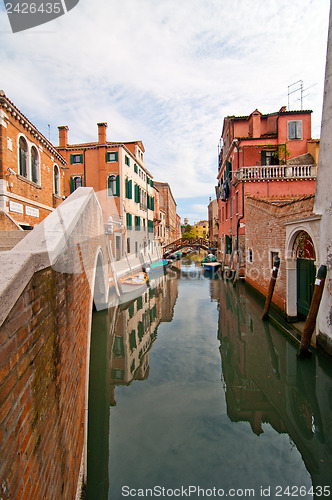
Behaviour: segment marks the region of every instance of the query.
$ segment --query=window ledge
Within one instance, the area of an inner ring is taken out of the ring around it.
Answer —
[[[42,187],[38,184],[19,174],[17,174],[17,177],[18,179],[23,181],[38,189],[42,189]]]

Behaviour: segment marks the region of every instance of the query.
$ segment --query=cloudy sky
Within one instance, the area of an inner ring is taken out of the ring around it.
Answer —
[[[108,122],[107,139],[117,141],[143,140],[146,165],[155,180],[168,182],[176,199],[178,212],[182,219],[187,216],[191,223],[207,218],[208,197],[214,197],[217,169],[217,147],[224,117],[228,115],[247,115],[257,108],[263,113],[275,112],[288,103],[288,86],[302,79],[304,88],[303,108],[312,110],[312,137],[319,138],[320,130],[330,0],[199,0],[80,0],[77,6],[65,15],[39,27],[13,34],[4,7],[0,6],[0,87],[22,112],[49,138],[58,145],[58,125],[69,125],[69,142],[83,142],[97,140],[97,122]],[[290,109],[300,109],[300,92],[290,95]]]

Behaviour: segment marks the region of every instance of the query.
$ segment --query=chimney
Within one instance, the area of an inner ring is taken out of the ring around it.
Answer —
[[[261,113],[256,109],[252,116],[253,124],[252,123],[253,128],[252,137],[257,138],[259,138],[261,135]]]
[[[106,144],[106,133],[107,123],[105,122],[104,122],[96,124],[98,125],[98,143],[101,144]]]
[[[68,144],[67,133],[69,129],[68,126],[60,126],[58,127],[59,133],[59,147],[67,147]]]

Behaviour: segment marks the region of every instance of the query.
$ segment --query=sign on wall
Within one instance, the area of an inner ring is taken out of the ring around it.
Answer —
[[[34,208],[29,206],[25,206],[25,211],[26,215],[39,218],[39,209]]]
[[[23,214],[23,204],[12,201],[9,201],[9,210],[16,213]]]

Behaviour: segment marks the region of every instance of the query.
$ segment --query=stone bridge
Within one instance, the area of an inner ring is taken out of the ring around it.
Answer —
[[[86,476],[86,454],[90,337],[93,302],[98,310],[108,304],[109,279],[112,275],[112,263],[108,242],[105,235],[101,209],[92,188],[79,188],[12,250],[0,253],[0,432],[0,498],[4,500],[9,498],[58,499],[74,499],[80,496],[81,484]]]
[[[216,242],[212,242],[208,240],[201,238],[190,239],[180,238],[169,244],[163,247],[163,256],[166,258],[173,253],[180,250],[182,248],[191,248],[196,249],[200,248],[204,250],[208,251],[212,249],[217,249],[217,245]]]

